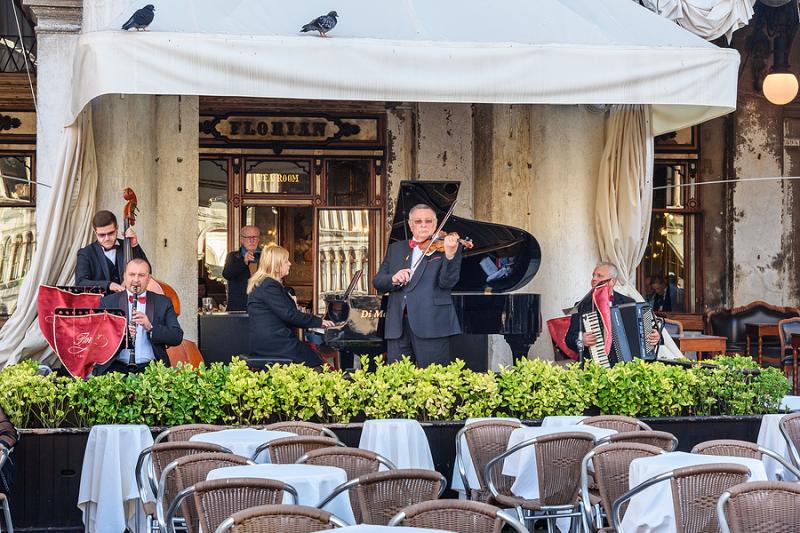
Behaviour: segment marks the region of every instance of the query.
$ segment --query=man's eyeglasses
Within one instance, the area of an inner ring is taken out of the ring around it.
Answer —
[[[428,224],[432,224],[436,221],[433,219],[415,219],[411,221],[414,224],[421,224],[423,223]]]
[[[249,236],[243,235],[240,238],[249,240],[256,239],[260,239],[260,235]]]
[[[109,237],[114,236],[118,233],[116,229],[110,232],[102,233],[100,233],[95,231],[96,236],[100,239]]]

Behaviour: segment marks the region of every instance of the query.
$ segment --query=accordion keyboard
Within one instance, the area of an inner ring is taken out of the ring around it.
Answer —
[[[603,328],[598,312],[592,311],[581,316],[585,332],[593,334],[597,340],[595,344],[588,348],[593,361],[597,364],[606,368],[612,368],[608,356],[605,352],[605,340]]]

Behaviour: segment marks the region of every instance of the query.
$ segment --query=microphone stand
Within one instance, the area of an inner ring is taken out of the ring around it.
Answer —
[[[135,323],[133,333],[130,334],[129,353],[129,357],[127,365],[130,368],[136,368],[135,353],[136,327]],[[131,288],[133,295],[133,301],[129,320],[129,324],[132,324],[133,314],[137,311],[138,297],[138,286],[132,286]]]

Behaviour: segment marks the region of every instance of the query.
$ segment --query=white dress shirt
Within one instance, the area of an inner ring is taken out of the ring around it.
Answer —
[[[135,360],[136,364],[144,364],[155,359],[153,348],[148,333],[142,325],[137,325],[136,329],[135,346]],[[127,364],[129,361],[129,349],[123,348],[116,359]],[[128,302],[128,316],[131,316],[133,305],[129,299],[134,295],[130,292],[126,291]],[[137,310],[143,313],[146,313],[147,304],[138,302],[137,305]],[[146,291],[138,295],[139,298],[146,298],[147,293]]]

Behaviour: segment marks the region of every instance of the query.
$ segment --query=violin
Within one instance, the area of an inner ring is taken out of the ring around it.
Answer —
[[[457,232],[451,232],[439,231],[436,235],[416,245],[423,251],[427,250],[425,255],[429,256],[436,252],[445,252],[444,243],[445,237],[452,235],[458,238],[458,242],[466,249],[471,249],[474,247],[473,242],[469,237],[461,239]]]

